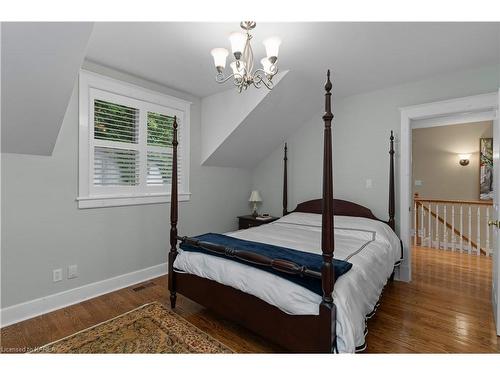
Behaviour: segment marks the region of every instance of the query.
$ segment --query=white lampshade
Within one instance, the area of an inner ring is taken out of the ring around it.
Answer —
[[[271,68],[272,64],[268,58],[266,57],[265,57],[261,59],[261,63],[263,67],[264,72],[267,74],[272,75],[272,73]]]
[[[230,34],[229,39],[231,44],[232,52],[233,54],[239,52],[239,53],[243,53],[246,41],[247,38],[245,34],[240,32],[234,32]]]
[[[468,160],[470,159],[472,155],[470,154],[459,154],[459,159],[464,160]]]
[[[232,62],[230,65],[234,75],[239,77],[236,78],[242,78],[244,75],[245,62],[240,61],[239,66],[240,64],[240,68],[238,70],[236,62]]]
[[[255,190],[251,192],[251,195],[249,199],[249,202],[261,202],[262,200],[261,196],[260,195],[258,190]]]
[[[270,37],[263,41],[264,47],[265,45],[266,53],[268,58],[273,57],[278,57],[280,44],[281,44],[281,39],[277,37]]]
[[[228,53],[227,49],[223,48],[215,48],[211,50],[211,54],[213,57],[215,66],[225,68],[226,64],[226,59],[228,55]]]

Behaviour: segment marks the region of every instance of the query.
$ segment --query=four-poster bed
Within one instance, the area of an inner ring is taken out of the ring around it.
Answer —
[[[335,236],[342,246],[337,251],[347,262],[365,252],[362,262],[369,264],[376,251],[386,254],[388,261],[371,272],[377,286],[365,304],[376,308],[376,301],[392,270],[393,262],[387,275],[387,262],[392,262],[394,252],[385,251],[384,247],[394,242],[395,233],[387,234],[391,230],[372,223],[382,221],[375,217],[369,209],[354,203],[333,198],[333,178],[331,125],[332,121],[330,72],[328,70],[325,89],[323,188],[323,198],[300,203],[290,214],[287,209],[287,145],[284,150],[283,218],[274,223],[233,233],[228,235],[244,240],[261,242],[264,247],[273,242],[277,232],[282,231],[284,238],[291,238],[300,232],[296,246],[283,239],[273,244],[288,247],[291,253],[293,247],[313,253],[316,249],[316,244],[304,242],[304,238],[318,236],[317,247],[321,248],[320,267],[312,267],[281,257],[275,257],[197,238],[179,237],[177,233],[178,208],[177,191],[177,124],[174,120],[171,205],[171,224],[168,280],[171,306],[175,308],[177,292],[293,352],[335,352],[337,348],[337,307],[334,303],[334,294],[339,303],[343,300],[341,290],[350,290],[349,283],[358,275],[347,267],[346,276],[335,275],[341,260],[334,259]],[[394,159],[393,137],[391,132],[390,153],[389,219],[386,223],[394,230]],[[320,296],[285,279],[290,277],[309,278],[320,282]],[[183,250],[192,247],[202,250],[205,254],[183,251],[180,257],[177,245],[179,240]],[[352,217],[362,221],[361,229],[353,227]],[[342,319],[347,319],[349,306],[341,306],[343,313]],[[334,233],[334,212],[336,224],[340,222],[344,227],[335,227],[339,234]],[[237,276],[234,282],[224,270],[231,270],[232,277]],[[338,278],[339,290],[335,295],[334,288]],[[350,306],[351,310],[359,316],[357,309]],[[294,305],[293,298],[300,299]],[[360,267],[353,260],[354,267]],[[266,229],[276,224],[272,230]]]

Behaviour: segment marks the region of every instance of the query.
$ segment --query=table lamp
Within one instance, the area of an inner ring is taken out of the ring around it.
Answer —
[[[253,190],[251,193],[249,200],[249,202],[252,202],[253,204],[253,211],[252,215],[253,217],[257,217],[258,216],[257,209],[257,204],[258,202],[262,202],[262,199],[260,195],[258,190]]]

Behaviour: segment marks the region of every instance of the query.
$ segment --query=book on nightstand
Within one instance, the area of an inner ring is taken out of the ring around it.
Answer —
[[[269,215],[261,215],[263,216],[259,216],[255,217],[256,220],[260,220],[264,221],[273,219],[273,217]]]

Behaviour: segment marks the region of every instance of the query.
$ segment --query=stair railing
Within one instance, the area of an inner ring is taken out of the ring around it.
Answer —
[[[490,239],[492,235],[491,229],[488,225],[492,201],[446,200],[421,198],[416,192],[414,196],[413,219],[413,242],[415,246],[423,246],[438,249],[465,252],[470,254],[491,256],[492,252]]]

